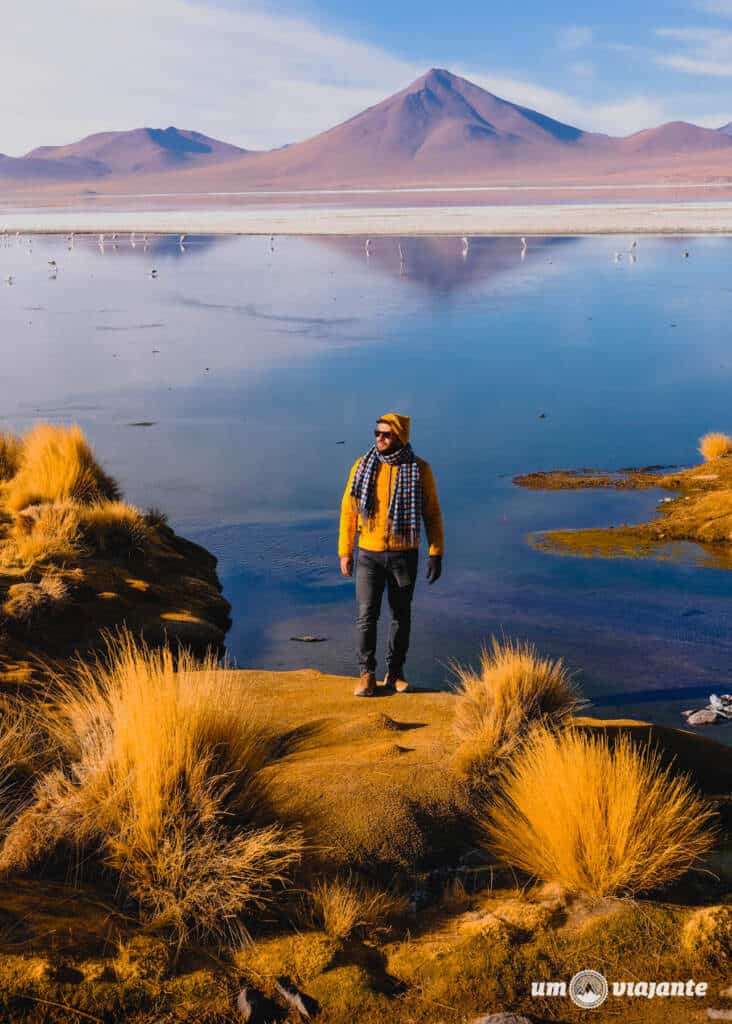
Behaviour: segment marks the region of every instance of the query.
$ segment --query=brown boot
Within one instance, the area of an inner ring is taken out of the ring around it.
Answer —
[[[365,671],[360,673],[359,683],[354,690],[354,696],[363,697],[374,696],[376,692],[376,682],[374,672],[370,671]]]
[[[388,671],[385,676],[383,684],[384,688],[388,690],[395,690],[398,692],[405,692],[409,690],[409,683],[399,674]]]

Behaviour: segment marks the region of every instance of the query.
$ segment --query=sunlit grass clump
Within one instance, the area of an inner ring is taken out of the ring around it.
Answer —
[[[114,480],[106,474],[99,465],[80,427],[76,426],[66,427],[39,422],[18,443],[18,451],[15,457],[15,472],[6,478],[3,488],[3,500],[9,511],[18,511],[30,505],[46,502],[62,502],[68,500],[87,503],[119,499],[119,489]]]
[[[152,531],[160,525],[159,517],[148,520],[139,510],[121,501],[117,484],[98,464],[79,426],[64,427],[40,423],[20,439],[11,434],[0,434],[0,504],[11,514],[0,541],[0,566],[14,570],[29,570],[45,564],[67,565],[92,554],[129,557],[143,551]]]
[[[0,482],[8,480],[16,474],[19,469],[22,451],[22,441],[15,435],[9,432],[0,432]]]
[[[405,898],[367,884],[352,876],[317,882],[308,895],[303,920],[312,927],[321,929],[332,938],[343,943],[355,935],[369,935],[388,930],[390,919],[406,911],[407,903]]]
[[[661,767],[659,754],[647,747],[635,747],[627,736],[620,736],[612,747],[606,737],[596,738],[573,728],[557,732],[541,729],[533,731],[511,762],[483,822],[490,847],[511,864],[569,891],[598,899],[613,896],[630,896],[656,888],[679,877],[713,846],[714,834],[711,822],[715,812],[694,791],[686,778]]]
[[[732,450],[732,438],[728,435],[718,432],[711,432],[704,435],[700,440],[698,449],[705,461],[712,461],[718,458],[728,455]]]
[[[484,647],[481,653],[479,671],[454,665],[457,677],[454,727],[459,743],[456,758],[457,767],[469,776],[492,775],[504,765],[529,729],[538,723],[555,727],[560,726],[584,703],[563,660],[541,657],[533,645],[523,642],[492,638],[490,650]]]
[[[234,672],[219,668],[213,656],[199,662],[183,651],[175,662],[171,649],[152,650],[123,632],[108,642],[106,659],[79,663],[72,677],[55,679],[55,697],[46,711],[46,725],[62,764],[39,776],[31,803],[13,820],[0,851],[0,872],[28,869],[57,846],[95,855],[118,875],[121,887],[138,902],[142,918],[157,927],[167,927],[181,944],[190,935],[234,936],[241,933],[241,920],[265,906],[301,855],[301,832],[273,822],[268,815],[260,772],[274,751],[270,733]]]

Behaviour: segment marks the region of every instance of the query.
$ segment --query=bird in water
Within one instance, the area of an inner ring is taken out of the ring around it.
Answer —
[[[462,247],[461,251],[464,259],[467,257],[469,250],[469,241],[467,237],[463,235],[462,240]]]
[[[157,278],[158,274],[158,270],[154,267],[152,268],[151,268],[149,276],[153,279]]]

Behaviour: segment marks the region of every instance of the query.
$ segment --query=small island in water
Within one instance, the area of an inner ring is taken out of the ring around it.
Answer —
[[[568,668],[519,640],[494,641],[480,653],[478,668],[458,667],[451,692],[379,693],[369,702],[352,699],[353,680],[312,671],[233,670],[220,659],[230,616],[211,555],[172,532],[161,513],[129,507],[78,429],[39,424],[23,437],[0,436],[0,1015],[9,1021],[252,1022],[318,1019],[325,1024],[480,1021],[511,1010],[515,1021],[584,1021],[587,1011],[560,992],[550,999],[545,987],[593,967],[611,983],[653,979],[656,989],[606,1000],[592,1018],[681,1022],[732,1006],[729,971],[732,948],[732,749],[693,733],[639,722],[594,720]],[[682,492],[653,524],[633,528],[636,544],[691,539],[715,552],[730,540],[723,486],[732,481],[732,461],[720,456],[698,469],[662,475],[652,470],[606,477],[554,474],[517,481],[532,486],[659,486]]]

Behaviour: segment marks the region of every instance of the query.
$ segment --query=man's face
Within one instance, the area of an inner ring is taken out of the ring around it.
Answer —
[[[376,426],[377,435],[375,438],[375,443],[378,451],[383,452],[388,452],[399,442],[391,424],[387,422],[379,421]]]

